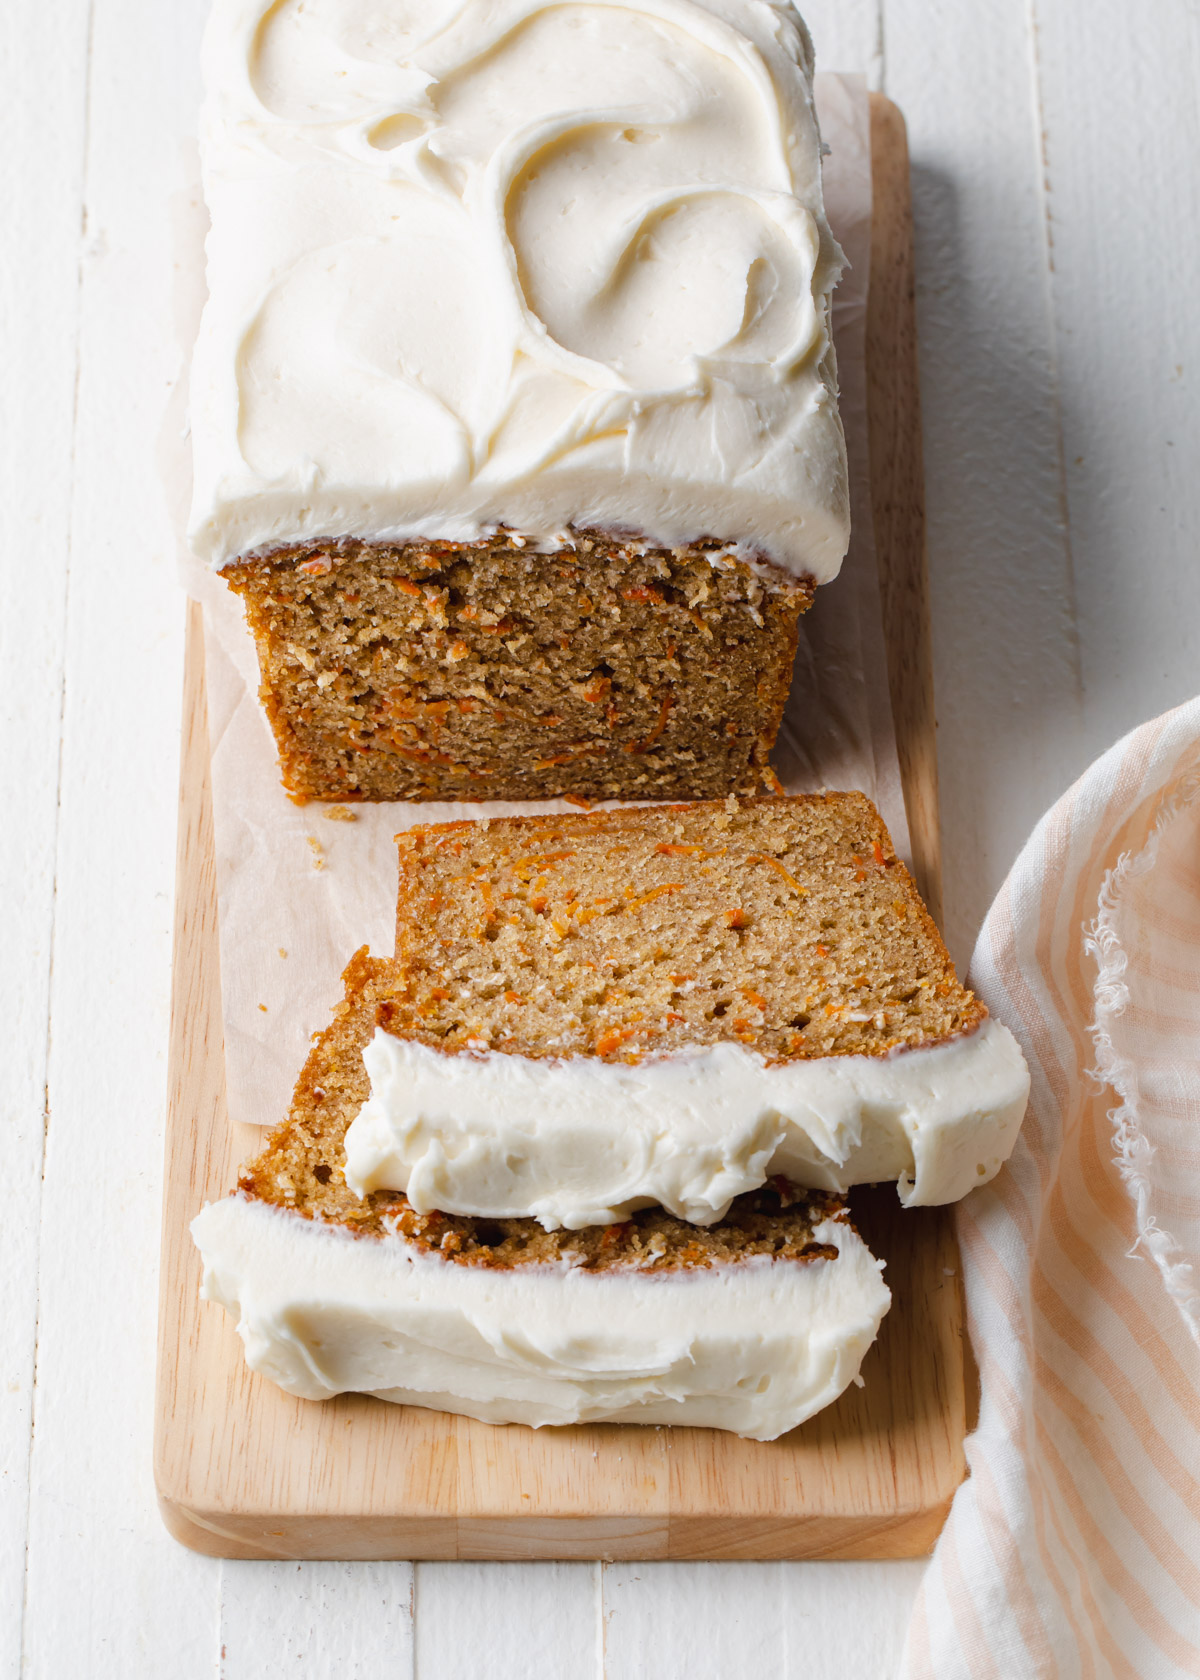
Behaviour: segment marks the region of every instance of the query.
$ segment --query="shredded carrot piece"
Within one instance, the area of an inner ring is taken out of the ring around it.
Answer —
[[[884,854],[880,843],[876,840],[873,844],[873,850],[874,860],[877,866],[881,868],[888,868],[888,861]]]
[[[514,867],[513,871],[519,879],[526,880],[537,871],[574,856],[575,850],[567,850],[562,852],[537,854],[520,860]]]
[[[707,856],[706,849],[699,845],[687,844],[673,844],[663,843],[656,846],[655,850],[657,854],[668,856]]]
[[[332,569],[332,561],[327,557],[322,556],[300,563],[296,570],[302,573],[313,576],[322,576],[328,574]]]
[[[664,895],[670,894],[684,889],[682,884],[665,884],[654,888],[639,897],[629,900],[627,907],[630,911],[635,910]]]
[[[767,1007],[767,999],[751,988],[742,985],[739,989],[751,1004],[761,1011],[765,1012]]]
[[[512,990],[506,990],[504,994],[505,1000],[511,1004],[518,1005],[524,1004],[526,1000],[518,993]]]
[[[725,919],[728,925],[732,929],[744,928],[748,923],[743,909],[739,907],[725,911]]]
[[[534,769],[543,769],[559,766],[573,762],[576,758],[608,750],[601,746],[589,744],[569,750],[550,758],[535,762]]]
[[[418,586],[407,579],[396,579],[396,585],[401,591],[411,596],[420,598],[421,591]]]
[[[659,591],[647,586],[636,586],[622,591],[623,598],[632,601],[649,601],[655,604],[662,604],[664,597]]]
[[[641,1029],[634,1024],[623,1028],[611,1028],[596,1040],[595,1047],[596,1053],[600,1055],[610,1054],[639,1033]]]
[[[747,860],[752,863],[763,863],[775,869],[790,885],[800,896],[807,896],[808,889],[802,886],[790,872],[775,858],[762,854],[752,854]]]
[[[777,795],[782,795],[784,791],[783,786],[778,776],[772,767],[768,765],[763,768],[762,773],[763,779],[772,794]]]
[[[659,718],[647,737],[640,743],[636,742],[626,745],[624,750],[629,753],[641,753],[647,751],[665,730],[669,714],[674,704],[674,694],[669,690],[662,700]]]
[[[577,795],[569,794],[562,795],[566,802],[585,811],[591,810],[594,803]]]

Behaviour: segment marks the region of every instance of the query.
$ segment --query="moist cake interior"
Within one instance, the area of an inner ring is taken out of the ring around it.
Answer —
[[[860,793],[647,808],[424,827],[401,833],[396,975],[393,993],[381,999],[380,1020],[391,1032],[446,1050],[495,1049],[531,1057],[582,1054],[623,1061],[721,1042],[739,1043],[773,1060],[887,1051],[937,1041],[977,1026],[987,1011],[959,982],[948,953],[876,810]]]
[[[338,799],[523,799],[563,794],[591,798],[699,797],[772,785],[768,764],[791,678],[799,614],[812,601],[812,582],[737,558],[716,541],[670,550],[611,533],[575,531],[567,547],[546,553],[509,531],[475,543],[342,541],[289,546],[227,565],[222,575],[243,600],[260,659],[260,696],[274,729],[285,785],[295,796]]]

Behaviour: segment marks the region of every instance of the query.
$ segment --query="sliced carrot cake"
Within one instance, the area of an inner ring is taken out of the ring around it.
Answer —
[[[346,1133],[346,1179],[355,1192],[404,1191],[415,1209],[537,1219],[549,1230],[622,1220],[651,1203],[699,1225],[724,1220],[734,1200],[779,1174],[798,1184],[838,1192],[860,1182],[895,1180],[906,1205],[951,1202],[994,1175],[1011,1150],[1028,1098],[1028,1071],[1014,1038],[963,984],[876,810],[862,794],[848,793],[654,807],[420,827],[401,834],[396,966],[379,985],[375,1030],[362,1051],[371,1090]]]
[[[608,1227],[550,1234],[529,1218],[474,1219],[420,1211],[399,1191],[376,1190],[361,1199],[346,1187],[342,1169],[345,1133],[368,1093],[363,1054],[392,981],[392,966],[358,954],[346,972],[346,1001],[312,1051],[299,1081],[290,1115],[243,1174],[236,1194],[206,1207],[191,1226],[204,1260],[204,1294],[235,1315],[249,1365],[297,1396],[318,1400],[351,1390],[494,1421],[541,1425],[603,1420],[716,1427],[771,1440],[838,1397],[858,1371],[891,1299],[880,1271],[836,1195],[796,1190],[781,1181],[736,1199],[721,1222],[699,1230],[655,1208]]]
[[[578,0],[382,0],[368,8],[341,0],[216,0],[206,38],[202,157],[212,226],[207,248],[209,294],[192,372],[193,545],[243,599],[286,786],[298,796],[344,800],[699,796],[760,789],[786,697],[800,613],[839,568],[848,540],[847,481],[828,308],[842,259],[823,212],[810,39],[786,0]]]

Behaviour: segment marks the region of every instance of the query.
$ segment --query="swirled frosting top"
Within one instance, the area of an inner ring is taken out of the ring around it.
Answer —
[[[789,3],[768,0],[216,0],[206,39],[202,157],[212,224],[208,245],[209,296],[193,368],[194,548],[215,564],[284,542],[329,536],[476,538],[504,524],[552,545],[568,525],[617,528],[669,546],[708,536],[820,582],[837,573],[849,531],[843,446],[827,310],[841,260],[823,215],[808,36]]]

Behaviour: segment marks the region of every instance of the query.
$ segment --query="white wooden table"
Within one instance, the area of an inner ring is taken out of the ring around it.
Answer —
[[[838,1680],[887,1680],[921,1565],[226,1565],[183,1552],[160,1529],[151,1486],[150,1441],[183,614],[155,463],[168,395],[179,374],[173,313],[172,200],[185,178],[182,145],[194,129],[202,0],[6,0],[0,8],[0,524],[6,573],[0,633],[6,819],[1,826],[4,1169],[0,1181],[0,1675],[55,1680],[273,1680],[277,1676],[451,1680],[808,1677],[815,1651]],[[1130,8],[1110,0],[810,0],[807,11],[825,67],[863,70],[908,113],[914,162],[948,930],[960,961],[1011,859],[1044,806],[1118,733],[1200,689],[1200,492],[1196,384],[1200,369],[1200,14],[1193,0]]]

